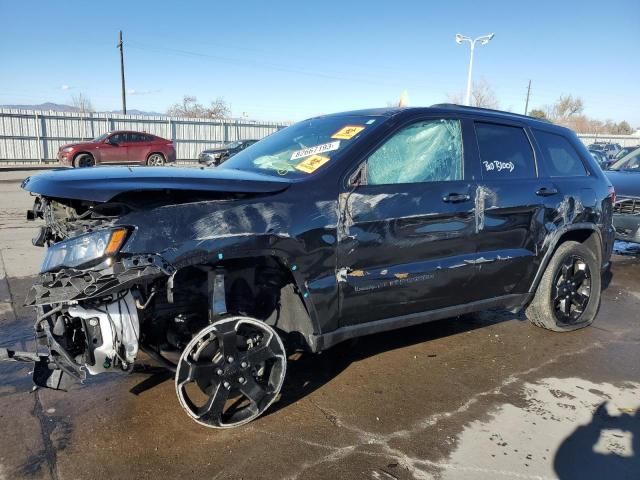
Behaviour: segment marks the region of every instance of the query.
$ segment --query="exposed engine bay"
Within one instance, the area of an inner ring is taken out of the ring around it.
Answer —
[[[35,327],[40,352],[26,359],[36,359],[34,382],[40,386],[65,390],[75,381],[84,381],[90,375],[119,371],[131,371],[141,350],[170,371],[180,371],[180,360],[189,344],[195,342],[191,356],[211,355],[210,363],[219,364],[218,375],[232,375],[239,386],[247,384],[249,377],[234,370],[223,370],[225,361],[210,351],[222,349],[222,340],[216,341],[216,332],[201,333],[218,320],[228,317],[231,313],[261,320],[260,325],[247,320],[235,323],[238,337],[242,336],[238,325],[244,321],[242,342],[226,347],[245,360],[241,369],[253,368],[254,380],[268,385],[274,362],[261,357],[259,365],[249,363],[250,354],[275,337],[269,326],[275,322],[281,291],[288,281],[277,267],[264,260],[259,264],[244,265],[237,261],[229,271],[219,263],[202,263],[174,268],[158,253],[139,255],[118,253],[135,227],[119,226],[118,220],[138,207],[123,203],[97,203],[38,196],[27,218],[46,222],[32,243],[48,247],[39,281],[31,288],[26,303],[35,306],[38,314]],[[203,422],[203,414],[184,393],[179,393],[183,406],[194,419],[210,426],[232,426],[250,420],[254,416],[246,414],[224,417],[220,414]],[[194,380],[190,374],[182,377],[181,385]],[[212,389],[199,379],[201,389]],[[259,401],[272,398],[265,393]],[[274,344],[283,353],[285,347]]]

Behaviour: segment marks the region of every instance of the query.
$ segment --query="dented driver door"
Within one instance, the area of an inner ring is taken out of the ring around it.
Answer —
[[[477,253],[473,238],[475,234],[474,210],[476,186],[474,181],[465,178],[463,121],[447,118],[422,120],[400,127],[371,154],[362,165],[357,183],[341,192],[339,206],[342,216],[338,234],[337,273],[340,291],[340,320],[342,325],[356,324],[365,320],[390,318],[467,303],[467,286],[473,283]]]

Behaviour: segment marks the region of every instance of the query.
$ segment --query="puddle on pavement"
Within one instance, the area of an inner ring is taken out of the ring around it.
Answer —
[[[505,403],[494,410],[489,421],[475,421],[468,424],[458,438],[457,447],[447,462],[447,468],[442,473],[443,479],[480,478],[636,478],[640,471],[640,383],[628,382],[618,385],[607,383],[598,384],[578,378],[547,378],[534,383],[526,383],[523,388],[524,400],[516,404]]]

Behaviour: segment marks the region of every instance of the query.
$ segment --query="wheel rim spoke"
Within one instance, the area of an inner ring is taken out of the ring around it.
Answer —
[[[267,344],[257,348],[248,350],[246,354],[246,357],[250,364],[254,365],[259,364],[275,356],[275,352],[274,352],[269,344]]]
[[[229,391],[220,383],[218,383],[205,404],[197,409],[196,416],[201,419],[206,417],[208,420],[212,420],[218,423],[220,422],[224,409],[224,407],[229,395]]]
[[[260,410],[262,400],[264,399],[267,393],[263,387],[257,383],[255,379],[251,375],[246,379],[245,383],[240,386],[240,390],[247,398],[251,402],[252,406],[255,410]]]
[[[587,277],[586,272],[583,270],[579,270],[572,276],[572,281],[575,282],[576,286],[580,286],[584,281]]]
[[[224,328],[216,329],[216,336],[218,339],[222,353],[226,357],[235,357],[237,350],[237,334],[234,327],[225,325]]]

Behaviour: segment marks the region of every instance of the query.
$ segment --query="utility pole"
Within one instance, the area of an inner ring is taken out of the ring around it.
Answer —
[[[531,86],[531,80],[529,80],[527,92],[525,108],[524,115],[527,115],[528,111],[528,107],[529,103]]]
[[[119,33],[119,42],[117,46],[120,50],[121,75],[122,102],[122,108],[123,114],[127,114],[126,103],[125,77],[124,68],[124,58],[123,47],[122,30]]]

